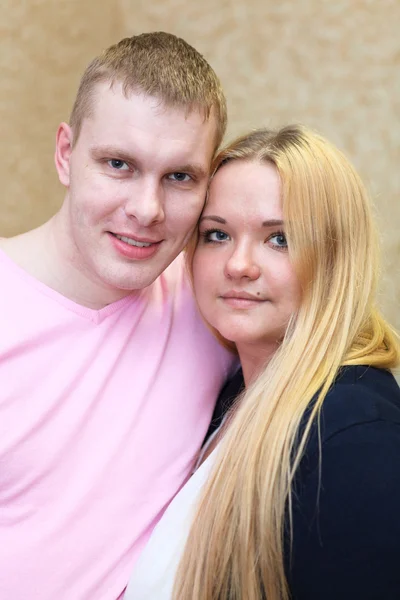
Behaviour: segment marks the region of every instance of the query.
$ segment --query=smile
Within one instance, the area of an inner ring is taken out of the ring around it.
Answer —
[[[130,245],[138,247],[149,247],[154,243],[150,242],[151,243],[145,242],[140,242],[131,238],[115,234],[115,237],[120,240]]]
[[[135,261],[141,261],[150,259],[157,254],[162,244],[163,240],[155,241],[147,239],[138,240],[126,235],[108,232],[112,241],[112,245],[117,253],[125,258]]]

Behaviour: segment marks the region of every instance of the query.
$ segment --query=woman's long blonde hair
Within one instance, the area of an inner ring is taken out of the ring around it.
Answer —
[[[277,131],[259,130],[237,140],[219,154],[215,162],[215,171],[231,160],[268,161],[276,166],[281,182],[282,204],[290,258],[301,286],[302,296],[298,311],[292,318],[281,346],[265,369],[248,389],[234,411],[220,448],[217,461],[201,498],[175,582],[174,595],[175,600],[286,600],[290,597],[284,567],[284,536],[288,531],[291,539],[291,486],[313,422],[341,366],[361,364],[387,369],[399,365],[400,351],[397,336],[375,308],[375,291],[378,268],[377,239],[367,195],[358,175],[341,152],[317,134],[298,126],[290,126]],[[313,398],[317,398],[305,428],[299,436],[299,426]],[[190,264],[195,240],[188,255]]]

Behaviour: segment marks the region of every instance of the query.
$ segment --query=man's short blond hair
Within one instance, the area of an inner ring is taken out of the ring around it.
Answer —
[[[83,119],[91,115],[96,84],[109,81],[110,87],[117,82],[121,83],[125,96],[137,92],[159,98],[164,105],[170,107],[182,107],[188,110],[200,110],[206,119],[210,118],[211,111],[216,121],[216,133],[215,150],[220,144],[226,131],[227,117],[226,101],[220,82],[214,71],[201,54],[181,38],[165,32],[153,32],[126,38],[107,49],[89,64],[81,80],[70,118],[70,124],[74,134],[74,144],[78,139]]]

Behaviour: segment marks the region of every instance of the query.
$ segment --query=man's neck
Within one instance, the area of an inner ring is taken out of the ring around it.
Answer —
[[[91,309],[98,310],[129,295],[135,293],[129,290],[121,290],[110,288],[96,281],[87,274],[77,258],[73,250],[65,241],[65,233],[60,226],[57,214],[52,219],[36,229],[14,237],[0,240],[0,247],[17,265],[43,284],[61,294],[73,302]]]

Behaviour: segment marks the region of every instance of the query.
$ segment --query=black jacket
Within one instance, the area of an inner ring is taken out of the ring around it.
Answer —
[[[341,369],[333,387],[326,397],[321,412],[321,465],[319,462],[318,427],[314,426],[294,482],[293,495],[293,541],[291,550],[288,535],[286,539],[285,562],[292,600],[400,600],[400,389],[391,373],[371,367],[355,366]],[[243,384],[240,371],[223,390],[216,406],[211,431],[218,423],[223,413]]]

